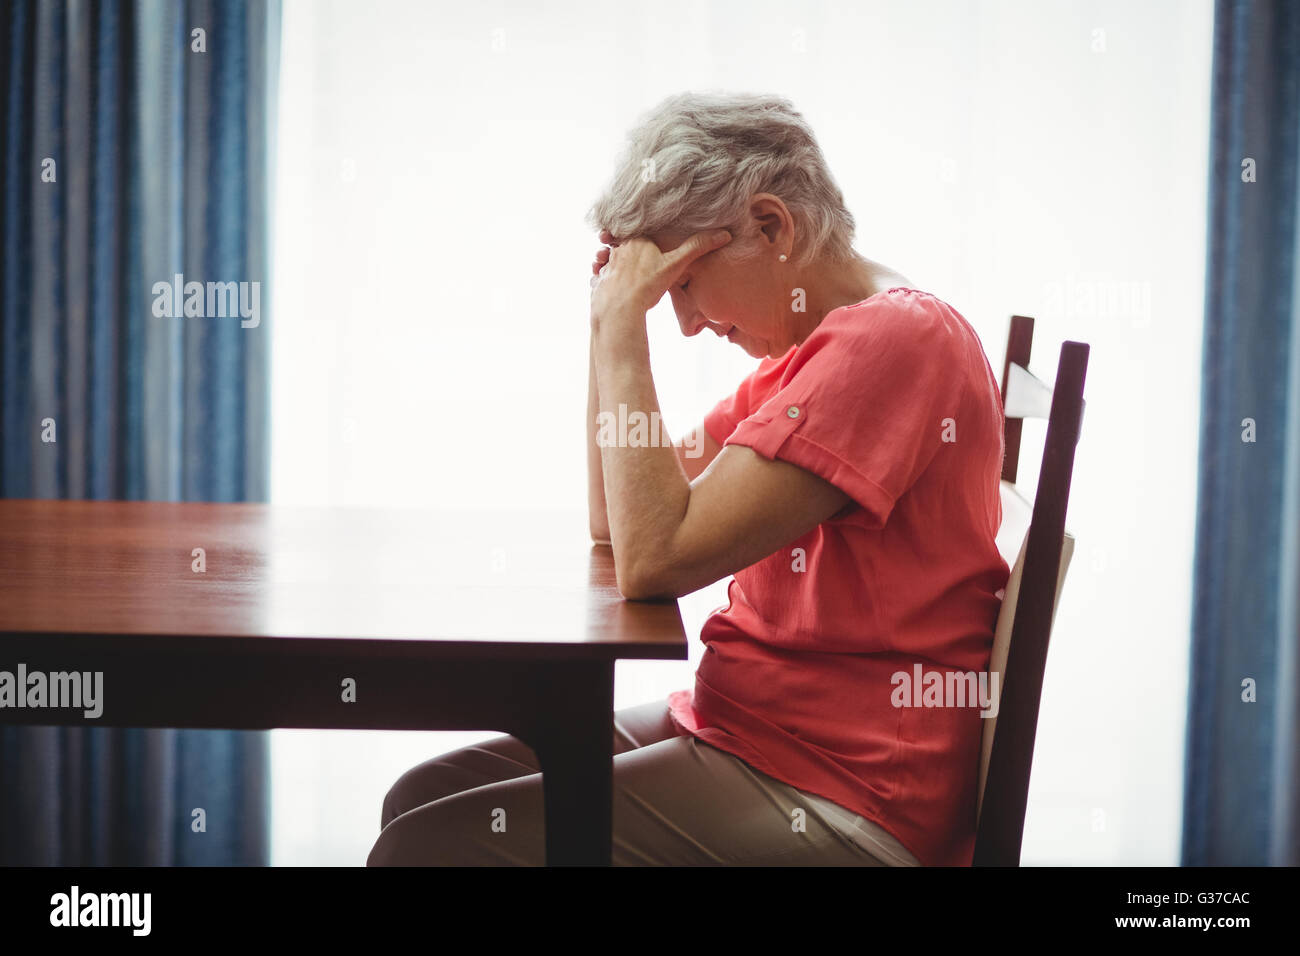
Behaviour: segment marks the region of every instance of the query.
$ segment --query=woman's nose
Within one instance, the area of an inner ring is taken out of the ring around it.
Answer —
[[[707,321],[700,313],[696,312],[690,318],[680,321],[681,328],[684,335],[688,337],[696,335],[704,328],[708,325]]]

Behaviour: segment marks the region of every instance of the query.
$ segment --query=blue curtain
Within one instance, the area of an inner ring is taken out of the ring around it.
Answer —
[[[1300,588],[1300,245],[1297,237],[1300,170],[1300,6],[1286,0],[1218,0],[1214,26],[1207,274],[1199,483],[1183,837],[1183,865],[1300,865],[1300,736],[1300,618],[1296,615]]]
[[[280,17],[278,2],[17,1],[5,4],[0,50],[0,153],[3,157],[0,324],[0,493],[3,497],[229,501],[266,499],[268,479],[268,171],[271,163]],[[39,865],[219,865],[268,863],[268,744],[266,732],[6,727],[0,730],[0,863]],[[155,316],[153,285],[181,274],[186,282],[243,282],[260,284],[259,319]],[[191,809],[206,809],[207,832],[191,832]],[[53,443],[42,421],[54,419]]]

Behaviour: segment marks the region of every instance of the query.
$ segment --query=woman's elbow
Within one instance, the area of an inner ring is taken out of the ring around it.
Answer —
[[[616,560],[616,581],[619,592],[628,600],[647,601],[676,599],[682,595],[677,583],[670,574],[645,564],[627,560],[620,562]]]
[[[610,530],[608,520],[602,509],[602,514],[592,513],[589,518],[589,532],[593,542],[599,544],[610,544]]]

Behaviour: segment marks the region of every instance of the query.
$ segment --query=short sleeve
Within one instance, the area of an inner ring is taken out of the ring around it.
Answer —
[[[788,461],[829,481],[862,506],[873,527],[883,527],[896,502],[918,479],[944,444],[945,431],[956,421],[975,357],[960,319],[941,301],[927,294],[899,289],[829,314],[793,355],[778,389],[735,426],[725,443],[745,445],[769,459]]]
[[[705,416],[703,422],[706,431],[719,446],[723,445],[739,423],[750,416],[758,405],[778,387],[782,373],[795,350],[793,348],[780,358],[767,357],[761,360],[755,370],[746,377],[734,393],[718,402]]]

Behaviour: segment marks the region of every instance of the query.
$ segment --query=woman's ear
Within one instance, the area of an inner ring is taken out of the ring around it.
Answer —
[[[775,249],[780,249],[791,244],[793,233],[793,219],[788,209],[780,199],[772,194],[760,193],[753,198],[750,207],[750,216],[758,223],[758,233],[769,246]]]

